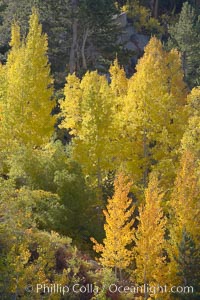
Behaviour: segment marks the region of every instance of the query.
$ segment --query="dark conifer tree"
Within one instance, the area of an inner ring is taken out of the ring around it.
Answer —
[[[169,28],[170,39],[169,40],[169,48],[177,48],[181,52],[182,56],[182,64],[186,81],[190,88],[195,87],[193,86],[199,85],[200,81],[200,57],[199,53],[200,43],[200,35],[199,33],[200,23],[198,19],[197,14],[194,8],[187,2],[183,4],[182,10],[177,23]]]

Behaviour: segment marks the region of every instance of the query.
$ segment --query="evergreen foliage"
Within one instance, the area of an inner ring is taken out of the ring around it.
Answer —
[[[200,40],[199,27],[200,29],[199,19],[195,10],[187,1],[183,5],[182,10],[180,14],[178,22],[174,25],[169,28],[169,32],[170,36],[169,43],[170,47],[176,48],[181,52],[182,58],[182,64],[184,72],[185,79],[189,86],[191,88],[197,85],[199,85],[200,75],[199,53],[198,49],[200,48]]]
[[[74,57],[73,65],[75,70],[81,74],[86,71],[87,68],[94,69],[101,63],[104,65],[103,61],[111,61],[114,57],[117,47],[115,43],[117,36],[117,28],[112,19],[117,12],[115,5],[113,0],[105,1],[104,0],[98,1],[83,0],[79,1],[67,0],[60,0],[56,1],[50,0],[45,1],[41,0],[8,0],[2,0],[2,14],[1,12],[2,24],[0,30],[2,36],[0,46],[2,50],[2,60],[6,60],[8,48],[8,43],[10,39],[10,28],[13,21],[17,21],[21,24],[23,37],[28,31],[28,19],[33,6],[37,7],[40,14],[40,20],[43,26],[43,31],[49,35],[49,48],[48,52],[50,61],[52,65],[52,69],[56,78],[56,87],[62,87],[64,83],[64,79],[67,71],[71,70],[72,66],[71,58],[72,52]],[[73,30],[76,26],[76,31]]]
[[[181,279],[181,284],[184,286],[192,286],[194,291],[192,295],[189,296],[191,300],[199,298],[200,292],[199,286],[200,276],[199,268],[200,264],[200,252],[194,241],[184,228],[182,234],[182,239],[178,247],[179,253],[178,257],[176,258],[178,265],[178,275]],[[188,296],[183,294],[181,294],[176,295],[178,299],[181,299],[186,300]]]

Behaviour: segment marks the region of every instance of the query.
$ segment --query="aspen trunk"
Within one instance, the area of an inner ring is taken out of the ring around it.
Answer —
[[[151,14],[154,18],[158,18],[158,14],[159,0],[151,0],[150,2],[151,10]]]
[[[73,16],[72,31],[72,43],[70,51],[70,55],[69,64],[70,74],[74,73],[76,69],[76,55],[77,49],[78,31],[78,20],[76,16]],[[72,0],[72,13],[73,15],[77,13],[78,4],[78,0]]]
[[[89,33],[89,29],[87,28],[84,33],[82,46],[81,50],[82,60],[82,65],[83,69],[87,70],[87,63],[85,55],[85,48],[87,40]]]
[[[122,275],[122,271],[120,267],[119,269],[119,276],[121,283],[123,279]]]
[[[155,0],[154,7],[154,18],[156,18],[157,20],[158,16],[158,12],[159,4],[159,0]]]

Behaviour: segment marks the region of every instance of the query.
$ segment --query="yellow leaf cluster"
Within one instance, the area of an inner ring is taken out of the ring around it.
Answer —
[[[199,198],[200,188],[199,184],[197,171],[195,157],[190,151],[186,151],[188,152],[183,153],[180,164],[180,168],[177,174],[177,178],[176,179],[174,188],[171,199],[171,204],[174,214],[174,218],[173,223],[179,227],[180,233],[180,240],[183,228],[196,240],[197,240],[200,232],[200,209]]]
[[[151,284],[153,285],[157,284],[159,285],[166,284],[166,278],[163,278],[165,274],[166,270],[166,258],[163,253],[163,251],[165,248],[165,241],[164,237],[166,228],[166,219],[163,214],[161,206],[161,202],[163,197],[163,193],[158,186],[158,181],[157,177],[154,173],[150,179],[148,187],[145,192],[145,204],[139,208],[139,224],[138,229],[136,233],[136,246],[134,250],[136,259],[136,275],[138,282]]]
[[[128,194],[132,183],[128,179],[128,178],[125,174],[121,173],[116,177],[114,185],[115,187],[115,192],[112,198],[108,200],[107,208],[103,212],[105,216],[106,222],[104,226],[106,237],[103,241],[103,245],[99,244],[93,239],[92,240],[95,244],[94,249],[97,253],[101,252],[101,256],[100,261],[104,267],[113,267],[121,269],[125,269],[131,262],[132,252],[129,248],[134,238],[134,231],[133,226],[134,222],[133,215],[135,208],[132,203],[132,199],[128,198]]]
[[[80,82],[75,74],[67,76],[67,81],[64,92],[65,92],[65,99],[61,101],[62,116],[64,117],[61,127],[67,128],[74,135],[73,144],[73,157],[82,165],[84,173],[87,175],[93,175],[98,174],[99,177],[102,177],[101,172],[111,169],[113,155],[112,154],[113,149],[112,145],[113,125],[113,107],[112,105],[113,95],[105,76],[101,76],[96,72],[87,72]]]
[[[52,86],[53,81],[50,72],[50,67],[48,63],[47,51],[48,47],[47,36],[42,33],[42,29],[39,23],[39,18],[36,10],[33,11],[30,21],[29,33],[26,38],[22,42],[20,36],[20,29],[17,23],[12,25],[12,35],[10,44],[11,48],[5,68],[4,78],[5,82],[4,87],[4,93],[1,93],[2,113],[2,138],[5,144],[14,139],[20,144],[30,144],[33,146],[40,146],[49,141],[54,129],[55,118],[50,115],[55,104],[52,100],[53,91]]]

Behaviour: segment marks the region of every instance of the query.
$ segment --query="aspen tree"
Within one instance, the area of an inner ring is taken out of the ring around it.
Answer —
[[[65,100],[61,102],[62,116],[64,117],[61,126],[67,129],[74,135],[73,142],[73,155],[74,159],[81,163],[84,172],[89,178],[90,182],[98,187],[99,199],[102,199],[102,178],[105,173],[111,169],[112,163],[112,145],[113,123],[112,94],[105,76],[101,76],[96,72],[87,72],[81,81],[73,74],[68,76],[65,88]]]
[[[158,185],[158,179],[154,173],[150,178],[148,187],[145,191],[145,204],[139,207],[139,222],[138,229],[136,233],[136,246],[134,249],[136,260],[136,272],[137,282],[139,283],[153,285],[151,286],[166,284],[165,280],[166,264],[166,258],[163,253],[165,246],[165,242],[164,237],[166,226],[166,221],[161,207],[161,203],[163,195]],[[145,294],[145,299],[148,299],[148,293]]]
[[[170,202],[174,215],[174,221],[178,226],[180,230],[180,236],[182,233],[184,227],[188,233],[196,240],[200,234],[200,208],[199,197],[200,189],[195,156],[189,151],[188,151],[183,154],[181,159],[180,168],[178,172]]]
[[[41,146],[49,140],[53,132],[54,120],[56,119],[50,115],[54,106],[54,101],[51,101],[53,93],[52,84],[53,82],[50,73],[50,66],[48,62],[47,52],[48,48],[47,36],[42,33],[42,28],[39,22],[37,11],[33,9],[29,24],[29,32],[25,40],[21,41],[20,38],[20,27],[15,23],[12,28],[12,35],[10,44],[12,48],[8,56],[8,59],[6,67],[7,71],[7,88],[6,99],[4,99],[3,112],[3,129],[5,138],[16,141],[21,144],[36,146]]]
[[[115,268],[116,275],[118,269],[120,273],[120,278],[122,280],[121,271],[130,265],[132,257],[132,252],[129,248],[134,238],[134,231],[133,227],[134,221],[133,215],[135,208],[132,204],[132,200],[128,196],[129,190],[130,192],[131,183],[126,176],[121,172],[116,178],[114,184],[115,189],[114,196],[108,200],[107,208],[103,212],[105,216],[106,224],[105,222],[104,228],[106,236],[104,240],[103,239],[103,244],[99,244],[95,239],[91,238],[91,239],[94,244],[94,249],[97,253],[101,253],[100,261],[104,267]]]
[[[124,107],[126,103],[126,99],[128,88],[128,80],[126,76],[125,70],[119,65],[118,59],[116,59],[110,67],[109,71],[111,79],[110,88],[113,94],[113,101],[112,99],[113,107],[113,116],[114,114],[113,123],[113,128],[114,128],[112,136],[113,142],[113,158],[116,166],[117,165],[123,164],[124,157],[126,157],[127,142],[128,142],[126,130],[125,131],[127,120],[127,116],[124,110]]]
[[[196,158],[198,159],[200,152],[200,87],[195,87],[188,96],[187,101],[187,108],[186,106],[189,115],[188,124],[181,141],[181,147],[183,151],[187,151],[188,150],[195,154]]]
[[[5,109],[6,104],[7,88],[7,69],[6,65],[4,65],[0,64],[0,111],[1,115],[0,120],[2,122],[1,125],[1,129],[3,125],[3,113]],[[17,23],[14,23],[11,29],[11,34],[12,38],[9,45],[12,47],[12,50],[9,55],[9,58],[12,62],[13,64],[15,60],[19,49],[21,45],[20,36],[20,28]],[[4,118],[6,117],[5,115]]]
[[[129,144],[125,158],[128,169],[133,171],[138,177],[137,179],[145,188],[148,180],[148,173],[152,168],[152,164],[159,170],[164,168],[173,170],[173,159],[180,144],[180,140],[182,136],[184,127],[184,123],[183,106],[185,102],[186,92],[186,87],[183,81],[183,73],[181,67],[181,62],[179,54],[174,49],[169,53],[165,52],[160,41],[153,37],[145,49],[144,55],[139,61],[136,67],[136,72],[129,81],[128,90],[124,114],[127,116],[126,131],[129,138]]]
[[[1,125],[2,120],[3,106],[3,102],[5,98],[6,94],[6,67],[4,66],[0,63],[0,124],[1,128],[0,133],[2,129],[2,123]],[[0,135],[1,137],[1,132]]]
[[[171,281],[180,284],[181,280],[179,273],[179,266],[177,260],[180,254],[179,249],[183,236],[183,232],[186,232],[197,245],[199,244],[200,230],[200,209],[199,198],[200,188],[198,179],[197,166],[196,160],[194,155],[189,150],[183,153],[181,160],[180,165],[175,182],[173,191],[170,202],[171,207],[170,214],[170,239],[168,247],[168,251],[170,259],[170,265],[169,263]]]
[[[113,91],[117,97],[121,97],[126,95],[127,93],[128,83],[128,79],[126,78],[126,74],[124,69],[119,65],[118,59],[115,59],[115,60],[113,63],[110,67],[109,72],[111,76],[111,82],[110,86]]]

